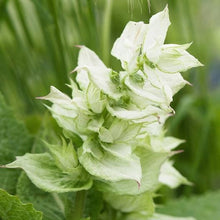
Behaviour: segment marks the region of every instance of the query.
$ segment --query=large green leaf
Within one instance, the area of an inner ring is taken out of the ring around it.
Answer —
[[[33,208],[32,204],[23,204],[16,196],[12,196],[10,195],[5,191],[1,189],[0,190],[0,219],[5,220],[41,220],[42,218],[42,213],[38,211],[37,211]]]
[[[52,194],[41,190],[34,185],[26,175],[25,172],[22,172],[18,180],[16,191],[17,196],[18,195],[22,202],[28,203],[32,203],[34,207],[35,208],[40,211],[43,212],[43,220],[64,220],[64,213],[63,215],[64,209],[63,204],[61,200],[57,194]]]
[[[204,194],[206,195],[199,196],[195,196],[188,199],[187,198],[183,198],[181,199],[168,202],[165,206],[158,209],[158,213],[159,212],[171,215],[180,216],[192,216],[199,220],[208,220],[206,219],[215,220],[220,219],[220,211],[219,207],[220,201],[220,191],[215,191],[217,192],[211,192]]]
[[[20,168],[24,169],[28,176],[35,185],[40,188],[46,191],[51,192],[56,192],[60,193],[88,189],[92,186],[92,181],[90,178],[81,166],[77,166],[72,172],[64,172],[57,167],[53,158],[47,153],[43,153],[41,154],[26,154],[23,156],[17,157],[15,161],[9,164],[5,165],[6,168]]]
[[[16,155],[17,156],[23,155],[26,152],[30,152],[32,145],[32,139],[24,125],[16,120],[10,108],[6,104],[3,98],[0,93],[0,155],[1,161],[0,159],[0,164],[5,164],[10,162],[14,160]],[[0,169],[0,187],[3,188],[12,194],[15,194],[15,188],[18,176],[19,176],[20,172],[19,170]]]

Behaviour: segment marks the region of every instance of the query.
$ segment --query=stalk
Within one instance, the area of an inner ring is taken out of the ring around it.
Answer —
[[[78,192],[77,191],[75,199],[74,208],[73,212],[68,216],[67,220],[79,220],[81,219],[83,214],[84,206],[86,196],[86,192],[87,191],[83,190]]]
[[[104,17],[102,32],[102,51],[103,59],[106,65],[110,64],[109,63],[109,59],[110,43],[110,34],[111,18],[112,4],[112,0],[107,0],[106,3]]]

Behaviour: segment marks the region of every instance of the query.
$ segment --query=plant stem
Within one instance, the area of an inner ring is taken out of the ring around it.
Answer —
[[[102,32],[102,51],[103,59],[106,65],[110,64],[109,63],[109,59],[110,45],[110,34],[111,20],[112,4],[112,0],[107,0],[106,3],[104,15],[103,25]]]
[[[84,206],[86,195],[86,191],[84,190],[82,191],[80,191],[76,193],[75,201],[74,206],[74,210],[67,220],[79,220],[81,219],[83,214]]]

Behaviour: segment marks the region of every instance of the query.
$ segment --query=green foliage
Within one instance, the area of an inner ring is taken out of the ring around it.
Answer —
[[[33,208],[32,204],[23,204],[16,196],[12,196],[10,195],[5,191],[1,189],[0,190],[0,218],[3,220],[41,220],[42,218],[42,213],[38,211],[37,211]]]
[[[34,185],[29,179],[24,172],[22,172],[19,178],[18,183],[16,189],[16,193],[21,200],[23,202],[28,203],[32,203],[34,207],[35,208],[43,213],[43,220],[64,220],[64,207],[62,201],[59,197],[58,195],[49,193],[41,190]]]
[[[11,162],[15,159],[15,156],[20,156],[27,152],[30,152],[32,146],[33,140],[24,125],[24,124],[16,120],[12,113],[11,109],[7,106],[1,94],[0,95],[0,151],[1,165]],[[6,190],[11,194],[15,194],[15,188],[20,172],[19,170],[0,169],[0,187]]]
[[[176,200],[170,201],[163,207],[158,208],[158,212],[175,216],[192,216],[196,218],[198,220],[208,220],[206,219],[215,220],[220,219],[220,211],[219,207],[220,199],[220,191],[215,191],[217,192],[208,192],[201,196],[194,196],[190,198],[184,198]]]

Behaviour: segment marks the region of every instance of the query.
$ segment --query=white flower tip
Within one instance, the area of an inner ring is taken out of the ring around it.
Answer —
[[[168,5],[167,3],[163,11],[161,12],[163,13],[166,18],[167,16],[167,18],[169,21],[169,24],[171,24],[170,20],[169,20],[169,12]]]
[[[74,47],[79,48],[81,48],[79,49],[86,47],[83,45],[74,45]]]
[[[35,99],[39,99],[42,100],[46,97],[44,96],[40,97],[35,97]]]
[[[205,66],[205,65],[198,61],[198,66]]]
[[[191,82],[185,81],[187,85],[192,86],[194,85],[190,83]]]
[[[69,74],[74,74],[72,73],[78,72],[76,71],[80,68],[78,67],[74,68]]]
[[[170,157],[175,155],[178,154],[183,153],[185,151],[183,150],[175,150],[177,151],[173,151],[170,153]]]
[[[37,99],[44,100],[48,98],[48,96],[50,93],[54,91],[57,90],[54,86],[50,86],[50,92],[48,95],[44,96],[39,97],[35,97],[35,99]]]

